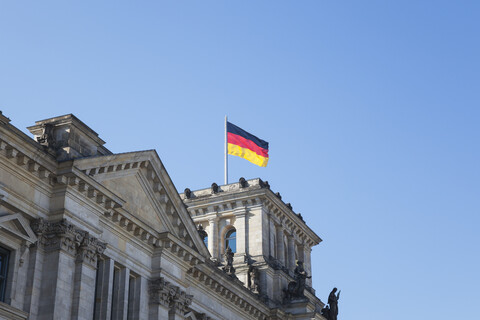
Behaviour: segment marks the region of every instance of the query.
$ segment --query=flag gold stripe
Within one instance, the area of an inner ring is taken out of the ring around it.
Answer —
[[[268,162],[268,158],[266,157],[261,156],[250,150],[230,143],[228,143],[228,154],[241,157],[257,165],[262,167],[266,167]]]

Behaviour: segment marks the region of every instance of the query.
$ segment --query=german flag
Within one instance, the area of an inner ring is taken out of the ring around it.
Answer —
[[[227,122],[227,132],[228,154],[241,157],[261,167],[266,167],[269,159],[268,152],[269,146],[268,142],[264,141],[229,122]]]

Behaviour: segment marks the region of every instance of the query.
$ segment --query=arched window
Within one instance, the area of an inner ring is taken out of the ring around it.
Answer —
[[[208,248],[208,233],[204,238],[203,240],[206,247]]]
[[[232,228],[226,233],[225,240],[225,251],[227,247],[230,247],[233,253],[236,253],[236,229]]]

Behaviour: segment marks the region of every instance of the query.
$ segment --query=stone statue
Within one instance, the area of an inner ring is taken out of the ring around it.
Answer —
[[[243,177],[242,176],[239,180],[240,187],[242,188],[246,188],[247,186],[247,182],[245,178]]]
[[[234,275],[235,273],[235,269],[233,266],[233,260],[234,254],[231,248],[229,247],[228,246],[224,255],[226,265],[223,269],[223,271],[229,275]]]
[[[290,282],[286,291],[285,290],[286,299],[291,300],[297,298],[304,298],[304,292],[306,285],[306,279],[312,277],[307,275],[307,273],[304,268],[303,262],[299,260],[296,267],[294,271],[294,276],[295,280]]]
[[[219,188],[217,184],[216,183],[212,183],[211,188],[212,193],[217,193],[219,192]]]
[[[259,273],[257,268],[253,266],[251,266],[249,267],[248,278],[248,288],[252,290],[255,293],[259,293]]]
[[[50,124],[45,124],[41,127],[43,127],[43,132],[41,136],[37,138],[37,142],[38,142],[42,145],[48,148],[54,148],[56,143],[55,138],[53,134],[53,126]]]
[[[296,292],[297,296],[304,296],[303,291],[304,293],[306,278],[310,278],[304,268],[303,261],[297,261],[297,265],[294,271],[296,284]]]
[[[201,224],[199,224],[197,228],[197,230],[199,234],[199,235],[201,238],[203,242],[208,235],[207,232],[206,232]]]
[[[188,188],[187,187],[184,191],[185,197],[188,199],[190,199],[192,194],[191,190]]]
[[[323,316],[328,320],[332,319],[331,318],[330,313],[330,309],[328,305],[326,305],[321,311],[322,316]]]
[[[337,288],[333,288],[333,289],[329,295],[328,299],[328,303],[330,307],[330,311],[329,313],[330,317],[327,319],[332,320],[337,320],[338,312],[338,302],[340,295],[340,290],[336,295]]]

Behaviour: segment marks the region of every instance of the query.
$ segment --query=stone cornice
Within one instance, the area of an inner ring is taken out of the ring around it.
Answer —
[[[44,158],[48,158],[48,154],[42,150],[32,148],[28,148],[28,145],[22,145],[22,147],[18,147],[10,141],[7,142],[3,137],[0,140],[0,156],[2,156],[9,160],[10,164],[20,167],[27,172],[39,179],[47,183],[53,184],[53,178],[55,175],[56,162],[45,161]],[[23,147],[27,146],[27,148]]]
[[[268,211],[277,222],[283,225],[284,229],[298,238],[300,242],[304,243],[311,247],[321,242],[321,238],[317,236],[293,210],[290,204],[282,202],[280,195],[272,192],[268,183],[264,182],[260,179],[247,180],[245,184],[235,183],[224,186],[218,186],[217,192],[213,193],[210,188],[196,191],[189,191],[189,198],[184,194],[180,194],[188,209],[195,221],[201,220],[201,216],[214,213],[219,216],[224,212],[232,212],[239,208],[245,207],[249,209],[253,209],[257,206],[262,206],[268,209]]]
[[[218,269],[212,262],[207,262],[209,263],[195,266],[188,270],[188,274],[204,285],[208,288],[232,303],[232,308],[237,308],[246,314],[258,319],[264,319],[269,314],[269,308],[259,300],[258,295],[253,294],[250,290],[245,287],[242,282],[227,275]]]
[[[142,181],[148,184],[156,203],[160,206],[165,215],[168,219],[167,224],[170,230],[190,247],[195,247],[204,257],[209,257],[210,255],[197,233],[195,225],[186,209],[157,154],[154,150],[146,151],[118,154],[92,158],[78,159],[74,161],[74,166],[78,167],[83,173],[94,178],[98,175],[107,174],[111,172],[120,172],[124,170],[136,169],[142,171]]]
[[[14,149],[18,154],[27,156],[31,160],[35,162],[38,166],[42,167],[51,172],[55,170],[56,162],[54,154],[50,153],[38,143],[30,137],[9,123],[0,123],[0,132],[1,134],[0,145],[2,142],[8,145],[8,147]]]

